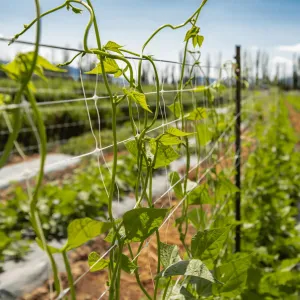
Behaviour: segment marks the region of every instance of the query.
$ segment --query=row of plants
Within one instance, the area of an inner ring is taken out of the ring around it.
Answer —
[[[300,193],[299,178],[300,153],[295,151],[297,139],[289,121],[287,109],[285,105],[286,95],[281,95],[273,98],[273,103],[267,119],[264,115],[265,103],[261,103],[257,108],[261,113],[262,118],[256,125],[255,133],[259,143],[255,151],[250,155],[245,173],[243,192],[243,213],[245,221],[243,235],[243,250],[253,252],[253,261],[248,273],[247,289],[244,293],[245,299],[298,299],[299,293],[300,276],[298,271],[300,259],[299,255],[300,247],[299,225],[297,225],[298,205]]]

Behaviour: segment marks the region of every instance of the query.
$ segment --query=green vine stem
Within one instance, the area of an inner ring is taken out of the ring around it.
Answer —
[[[69,285],[71,294],[71,298],[72,300],[76,300],[76,294],[74,284],[73,276],[71,270],[70,264],[68,258],[67,253],[66,251],[62,251],[63,259],[64,259],[64,263],[66,268],[68,280]]]

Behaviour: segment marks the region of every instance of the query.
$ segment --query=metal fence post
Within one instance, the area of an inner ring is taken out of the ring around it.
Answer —
[[[235,166],[236,171],[235,178],[235,183],[238,190],[236,193],[235,204],[236,210],[235,215],[237,223],[241,220],[241,191],[240,193],[241,185],[241,127],[241,47],[236,45],[236,66],[235,70],[236,78],[236,109],[235,116],[236,120],[235,127],[235,149],[236,153]],[[236,252],[240,252],[241,248],[241,226],[239,223],[236,227],[236,235],[235,239],[236,245]]]

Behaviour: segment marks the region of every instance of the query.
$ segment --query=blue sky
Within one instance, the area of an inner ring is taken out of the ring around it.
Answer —
[[[290,69],[294,52],[300,53],[300,0],[209,0],[203,10],[198,23],[205,38],[202,50],[203,64],[209,52],[214,63],[221,51],[223,60],[233,60],[234,46],[239,44],[254,56],[257,48],[261,49],[270,53],[272,62],[285,62]],[[129,49],[139,52],[143,43],[156,28],[165,23],[179,24],[189,17],[198,6],[201,0],[131,0],[123,1],[119,0],[107,1],[93,0],[103,42],[112,40],[124,45]],[[43,29],[42,42],[56,45],[78,47],[88,19],[88,14],[76,15],[64,10],[43,19]],[[11,0],[5,2],[0,11],[0,34],[5,37],[10,37],[21,30],[23,25],[30,22],[35,13],[33,0]],[[167,29],[154,39],[145,52],[159,58],[174,60],[178,60],[178,53],[182,48],[186,28],[175,32]],[[0,42],[0,56],[10,57],[17,51],[23,50],[23,46],[17,45],[10,48]],[[41,0],[41,6],[44,11],[61,4],[63,0]],[[34,29],[22,36],[22,40],[34,40]],[[49,50],[43,49],[42,54],[50,58],[51,54]],[[95,45],[95,41],[93,37],[89,40],[91,47]],[[61,57],[61,53],[56,53],[55,56],[58,61]]]

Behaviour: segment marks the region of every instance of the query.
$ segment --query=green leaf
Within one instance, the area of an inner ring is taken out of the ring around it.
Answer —
[[[173,264],[166,268],[156,276],[157,278],[161,277],[180,276],[178,275],[187,276],[192,276],[206,279],[207,280],[213,282],[218,282],[213,276],[204,263],[200,260],[196,259],[191,259],[193,260],[185,261],[180,261]]]
[[[206,112],[204,108],[196,108],[185,117],[189,120],[201,120],[207,117],[207,116]]]
[[[207,217],[206,213],[203,209],[199,208],[196,208],[188,212],[187,216],[188,218],[197,230],[204,229],[206,226]]]
[[[137,268],[137,265],[130,260],[126,255],[122,254],[121,259],[121,266],[122,270],[126,272],[126,273],[133,274]]]
[[[123,217],[123,220],[127,239],[133,241],[143,241],[147,238],[158,229],[158,228],[162,223],[168,210],[166,209],[144,208],[137,208],[139,209],[134,209],[126,212]]]
[[[189,204],[201,204],[199,205],[206,204],[213,204],[214,202],[212,198],[210,196],[208,190],[208,185],[205,183],[204,183],[195,188],[190,192],[188,196],[188,200]]]
[[[204,40],[204,36],[200,35],[197,35],[197,42],[200,48],[202,45]]]
[[[135,157],[137,157],[138,153],[138,149],[136,140],[132,140],[127,142],[126,141],[125,146],[130,153]]]
[[[184,137],[189,136],[194,134],[194,132],[189,132],[191,133],[180,131],[182,130],[173,127],[171,128],[169,128],[166,132],[171,135],[178,137]]]
[[[53,65],[47,60],[41,56],[38,56],[37,61],[37,65],[38,65],[47,70],[55,72],[67,72],[67,70],[59,68]],[[33,52],[29,52],[28,55],[28,57],[32,62],[34,54]]]
[[[196,47],[198,42],[197,37],[198,36],[194,36],[192,42],[193,40],[193,47],[195,48]]]
[[[208,124],[201,123],[197,125],[197,133],[198,141],[201,146],[205,146],[209,143],[211,142],[213,135],[210,129],[207,125]]]
[[[205,230],[204,232],[200,231],[192,238],[191,247],[192,258],[198,258],[205,262],[209,268],[213,268],[213,263],[218,256],[224,244],[227,239],[230,228],[229,226],[224,228],[218,228],[210,230]]]
[[[76,248],[99,235],[106,232],[112,227],[111,223],[93,220],[89,218],[83,218],[79,219],[76,219],[70,223],[67,230],[68,232],[68,239],[66,244],[63,249],[67,251]]]
[[[118,72],[118,75],[120,69],[118,65],[115,60],[107,57],[103,62],[104,69],[107,74],[114,74]],[[84,73],[87,74],[102,74],[103,72],[102,68],[101,63],[98,63],[96,67],[90,71]]]
[[[244,288],[245,288],[245,284],[247,279],[247,271],[251,264],[251,256],[242,255],[241,257],[237,259],[224,264],[216,268],[215,276],[225,284],[221,287],[216,285],[213,286],[214,294],[217,295],[221,294],[222,296],[227,297],[232,299],[241,294]]]
[[[90,268],[90,272],[94,272],[102,270],[106,268],[109,264],[109,260],[101,258],[103,259],[100,260],[101,256],[97,253],[95,252],[91,252],[88,257],[88,264],[91,269]]]
[[[181,110],[181,106],[179,102],[176,102],[168,106],[169,110],[173,113],[176,119],[180,117],[181,117],[181,111],[184,111],[182,110]]]
[[[156,145],[156,141],[153,139],[150,141],[151,151],[154,155],[156,151],[157,151],[155,164],[154,169],[167,166],[173,161],[179,158],[181,156],[171,147],[173,146],[166,146],[161,143],[158,143],[158,145]]]
[[[119,49],[123,47],[123,46],[120,45],[112,41],[108,41],[106,45],[104,47],[105,50],[112,51],[120,54],[123,55],[121,51]]]
[[[76,14],[81,14],[83,10],[72,6],[72,11]]]
[[[123,87],[124,94],[125,94],[132,100],[139,104],[142,108],[151,113],[153,112],[149,109],[149,108],[146,101],[146,96],[142,93],[138,92],[134,90],[128,90],[124,88]]]
[[[165,268],[181,260],[179,253],[179,250],[177,245],[170,245],[160,242],[160,256],[161,262],[164,268]]]
[[[105,238],[104,240],[107,242],[108,242],[112,243],[114,235],[115,232],[113,228],[111,229],[110,230],[108,234]],[[122,225],[121,228],[119,229],[119,233],[125,240],[125,229]]]
[[[290,272],[298,263],[299,265],[300,259],[299,257],[291,259],[286,259],[282,260],[280,266],[278,268],[279,271],[282,272]]]
[[[11,240],[4,232],[0,231],[0,249],[4,249],[6,245],[10,243]]]
[[[159,135],[155,140],[159,142],[165,146],[177,145],[183,143],[183,142],[179,137],[172,135],[168,133],[164,133],[164,134]]]
[[[194,26],[189,30],[187,31],[184,41],[188,41],[191,37],[197,36],[197,35],[199,32],[200,28],[196,26]]]
[[[63,251],[62,250],[58,248],[51,246],[47,245],[48,250],[53,254],[55,253],[59,253]],[[42,242],[39,238],[36,238],[36,241],[39,247],[43,250],[45,250],[44,246]]]
[[[184,195],[181,180],[180,182],[180,177],[178,173],[174,171],[169,174],[169,178],[171,186],[173,186],[173,188],[176,198],[181,199],[182,199]]]
[[[234,184],[227,178],[223,172],[220,172],[218,176],[218,180],[216,184],[216,189],[215,193],[216,197],[219,201],[221,201],[225,200],[225,197],[235,194],[238,190],[238,189],[235,184]]]

